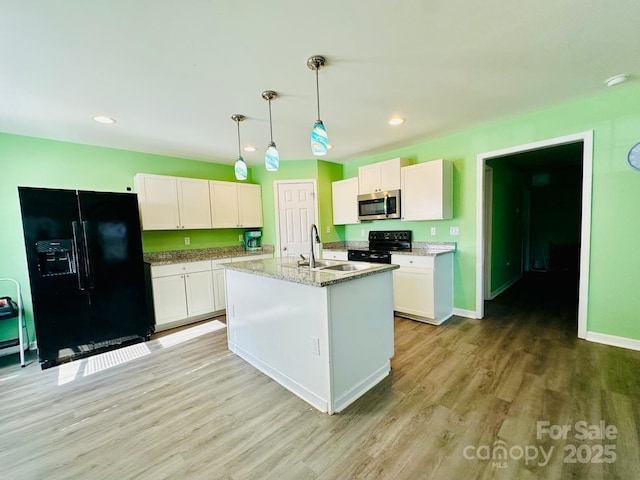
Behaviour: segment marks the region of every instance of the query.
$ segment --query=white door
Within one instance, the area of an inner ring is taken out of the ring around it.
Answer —
[[[276,182],[277,188],[278,236],[279,253],[281,257],[297,257],[301,255],[308,256],[310,249],[310,226],[315,222],[317,226],[316,205],[316,181],[304,180],[294,182]]]

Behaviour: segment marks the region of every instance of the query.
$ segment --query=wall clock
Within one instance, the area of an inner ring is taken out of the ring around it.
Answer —
[[[632,147],[629,152],[627,159],[630,166],[636,170],[640,170],[640,142]]]

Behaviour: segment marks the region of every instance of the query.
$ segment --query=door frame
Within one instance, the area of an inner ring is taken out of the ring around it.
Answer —
[[[276,234],[276,238],[275,253],[277,257],[280,257],[281,249],[280,251],[281,240],[280,224],[279,221],[280,217],[279,202],[279,185],[284,184],[307,183],[311,183],[313,186],[313,194],[315,202],[314,222],[318,228],[318,232],[320,232],[321,228],[318,222],[319,217],[318,196],[317,194],[318,190],[317,179],[313,178],[308,179],[274,180],[274,194],[275,212]]]
[[[484,250],[485,259],[484,262],[484,270],[483,281],[485,282],[483,295],[485,300],[492,300],[491,281],[491,267],[492,255],[491,251],[492,243],[492,227],[493,191],[493,169],[489,166],[485,164],[485,182],[484,197],[485,203],[484,207],[485,211],[485,217],[484,217],[486,224],[484,230],[484,241],[485,239]]]
[[[485,166],[488,159],[496,158],[558,145],[583,142],[582,174],[581,237],[580,254],[580,267],[578,313],[578,329],[577,336],[584,340],[587,335],[587,317],[588,309],[591,218],[592,177],[593,167],[593,130],[582,132],[483,153],[477,154],[476,214],[476,318],[484,318],[484,271],[485,266],[484,249],[485,214]]]

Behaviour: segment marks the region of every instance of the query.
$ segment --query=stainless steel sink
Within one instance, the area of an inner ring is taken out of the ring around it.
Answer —
[[[330,266],[334,266],[341,263],[337,261],[325,260],[318,260],[315,262],[315,266],[314,270],[319,269],[323,269]],[[296,268],[309,268],[309,264],[308,260],[303,262],[299,262],[283,263],[282,265],[287,267]]]
[[[371,265],[367,263],[366,264],[360,263],[341,263],[333,265],[322,268],[322,272],[350,272],[368,269],[371,268]]]

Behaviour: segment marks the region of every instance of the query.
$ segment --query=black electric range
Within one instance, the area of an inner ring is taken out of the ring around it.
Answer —
[[[370,231],[368,235],[369,245],[368,249],[348,250],[348,261],[363,261],[373,263],[391,263],[391,253],[395,251],[411,251],[412,231],[408,230],[401,231],[396,230],[392,231]]]

